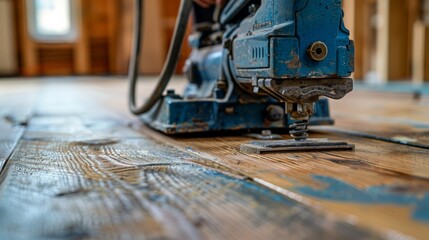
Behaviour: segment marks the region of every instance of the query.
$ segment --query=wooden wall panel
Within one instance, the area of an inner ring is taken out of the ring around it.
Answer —
[[[14,20],[12,0],[2,0],[0,3],[0,56],[0,74],[6,74],[8,75],[17,73],[17,67],[18,69],[16,46],[15,31],[15,25],[13,21]]]
[[[368,73],[375,72],[377,79],[381,82],[385,82],[395,80],[406,80],[410,79],[414,68],[416,58],[412,56],[415,41],[414,26],[419,17],[422,7],[419,0],[344,0],[345,21],[351,32],[351,37],[355,40],[356,48],[356,67],[355,78],[366,78]],[[371,78],[375,75],[370,75]]]
[[[414,30],[413,56],[413,81],[416,83],[421,83],[425,81],[429,81],[429,28],[424,22],[420,21],[415,23]]]
[[[12,1],[18,9],[17,25],[19,32],[19,58],[20,74],[28,76],[58,74],[76,74],[80,75],[97,74],[127,74],[131,49],[133,25],[134,0],[72,0],[77,6],[79,36],[72,46],[70,55],[70,45],[61,44],[57,45],[53,44],[48,47],[31,39],[28,33],[25,0],[1,0],[2,3]],[[419,20],[419,13],[425,6],[420,4],[420,0],[343,0],[346,26],[351,30],[351,37],[356,43],[356,70],[354,75],[355,79],[364,79],[369,72],[375,71],[381,80],[403,80],[410,79],[412,74],[414,79],[427,79],[424,73],[426,55],[419,57],[426,51],[419,51],[426,47],[426,39],[416,39],[427,35],[423,26],[415,23]],[[143,74],[156,74],[160,72],[169,46],[180,1],[162,0],[157,1],[145,1],[145,31],[143,41],[143,50],[140,69]],[[179,74],[190,50],[185,42],[177,70]],[[56,62],[52,49],[58,49],[58,54],[65,54],[57,57],[61,58]],[[60,69],[51,69],[58,66],[59,62],[63,62]],[[0,18],[4,18],[5,14],[0,14]],[[374,25],[379,26],[375,31]],[[427,4],[427,0],[422,1]]]
[[[160,1],[145,1],[144,12],[144,20],[142,44],[143,49],[141,54],[140,65],[140,72],[146,74],[156,74],[161,71],[165,56],[167,51],[165,45],[166,40],[163,30],[161,12],[161,5]],[[117,35],[118,37],[117,41],[118,47],[116,50],[117,57],[116,64],[117,73],[122,74],[127,74],[128,70],[132,47],[134,24],[134,0],[120,0],[120,11],[118,15],[118,23],[119,27]]]
[[[38,75],[74,75],[74,48],[72,44],[45,44],[37,47],[36,52],[37,50],[38,62]]]
[[[411,51],[411,43],[408,34],[410,31],[409,26],[409,2],[402,0],[378,0],[379,18],[379,36],[377,40],[377,69],[378,75],[381,81],[398,80],[402,80],[409,79],[411,75],[411,67],[409,51]]]
[[[164,18],[162,10],[165,6],[162,1],[156,0],[158,1],[145,1],[144,12],[144,30],[142,42],[143,51],[142,51],[140,63],[140,69],[141,73],[150,74],[155,74],[159,73],[162,69],[167,50],[166,44],[168,44],[169,37],[165,31],[165,27],[163,21]],[[175,1],[170,0],[173,5]]]
[[[363,43],[363,38],[362,40],[363,35],[362,30],[359,26],[358,22],[359,22],[359,15],[360,11],[357,8],[363,4],[358,4],[362,1],[356,0],[350,0],[348,1],[343,1],[344,17],[345,26],[350,30],[350,36],[353,41],[354,39],[356,52],[355,53],[355,71],[353,77],[357,79],[363,79],[363,59],[362,55]]]
[[[86,0],[76,0],[76,7],[78,16],[77,18],[78,23],[77,24],[79,31],[78,37],[76,41],[75,52],[74,64],[75,68],[75,73],[79,75],[84,75],[90,73],[89,52],[88,33],[89,29],[84,26],[87,21],[88,17],[86,10],[86,6],[89,2]]]
[[[110,0],[107,2],[104,0],[71,0],[75,6],[78,32],[78,36],[76,40],[70,43],[56,43],[40,42],[32,38],[29,32],[27,21],[27,11],[26,0],[16,0],[19,15],[18,18],[19,29],[20,47],[22,66],[20,71],[22,75],[30,76],[45,75],[73,75],[108,74],[115,73],[115,66],[116,50],[118,47],[116,39],[118,38],[117,30],[117,5],[119,0]]]
[[[39,74],[39,68],[37,60],[38,56],[35,48],[36,44],[30,37],[27,22],[28,24],[27,15],[25,10],[26,6],[25,0],[16,0],[16,4],[18,11],[18,26],[19,30],[20,46],[19,45],[20,51],[21,67],[20,71],[21,75],[26,76],[34,76]]]
[[[106,74],[110,73],[110,61],[113,61],[110,57],[110,47],[114,44],[111,40],[110,33],[110,27],[113,22],[112,20],[115,10],[109,7],[109,5],[116,0],[109,0],[110,4],[103,0],[92,0],[86,2],[85,12],[86,16],[85,21],[85,26],[87,33],[89,49],[89,62],[91,71],[90,74]]]
[[[162,69],[172,36],[179,7],[179,1],[173,1],[163,0],[161,1],[146,1],[144,8],[144,29],[142,43],[143,48],[140,61],[140,73],[145,74],[158,74]],[[133,17],[134,13],[134,0],[121,0],[120,8],[121,8],[119,20],[119,34],[116,65],[119,73],[123,74],[127,74],[132,46],[132,40],[134,21]],[[184,45],[176,72],[180,73],[186,59],[191,50],[187,47],[187,40]]]
[[[420,14],[418,17],[418,21],[415,22],[413,27],[413,53],[412,57],[413,65],[413,82],[418,83],[429,82],[429,0],[424,0],[420,2],[421,5],[415,9],[421,9]]]

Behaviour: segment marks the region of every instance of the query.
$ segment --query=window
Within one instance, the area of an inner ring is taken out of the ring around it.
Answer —
[[[30,33],[35,40],[46,42],[70,42],[76,39],[76,33],[77,35],[75,20],[76,17],[72,0],[27,0],[28,6],[28,16]]]

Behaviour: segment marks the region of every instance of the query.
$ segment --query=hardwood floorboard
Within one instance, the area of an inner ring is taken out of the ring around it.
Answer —
[[[264,155],[243,154],[239,152],[239,145],[252,139],[240,136],[198,137],[182,138],[167,136],[147,128],[127,111],[127,83],[120,79],[54,79],[30,81],[24,88],[10,82],[0,89],[0,106],[10,106],[2,113],[25,113],[29,116],[24,134],[0,178],[0,232],[11,238],[121,238],[143,236],[147,238],[220,238],[241,239],[290,237],[299,239],[366,238],[426,238],[429,234],[429,150],[328,131],[312,133],[312,137],[321,137],[342,140],[356,145],[355,152],[299,152]],[[337,123],[334,128],[365,133],[411,143],[428,144],[429,101],[426,95],[416,101],[411,94],[383,93],[356,91],[344,100],[331,102],[332,114]],[[154,81],[145,79],[140,92],[147,93]],[[183,86],[183,80],[173,84],[174,89]]]
[[[104,138],[95,139],[96,133],[81,137],[78,139],[66,133],[70,128],[77,129],[82,128],[81,122],[74,118],[60,121],[54,116],[50,122],[59,124],[49,125],[49,118],[45,117],[30,122],[26,139],[22,140],[8,163],[6,172],[0,180],[0,231],[4,237],[11,239],[20,238],[57,238],[61,239],[74,238],[125,238],[214,239],[276,239],[280,236],[290,236],[290,239],[380,238],[377,234],[337,219],[280,194],[227,169],[211,164],[209,168],[203,165],[208,161],[144,136],[138,137],[118,133],[108,134],[111,125],[106,125],[102,120],[96,129],[106,131]],[[34,131],[38,132],[38,138],[27,137]],[[52,133],[58,134],[53,138]]]
[[[350,137],[346,139],[349,143],[355,144],[357,149],[353,152],[320,152],[271,154],[261,155],[244,154],[239,152],[239,145],[251,139],[240,137],[194,138],[173,138],[158,134],[141,125],[142,131],[163,142],[167,142],[202,157],[210,159],[220,164],[231,168],[272,189],[312,206],[316,206],[325,211],[341,215],[346,218],[356,219],[359,224],[380,231],[389,232],[389,229],[395,229],[404,234],[419,238],[423,238],[429,235],[429,216],[427,212],[429,205],[429,150],[419,149],[379,141]],[[313,136],[342,140],[339,136],[323,134]]]
[[[14,126],[8,122],[3,120],[0,120],[0,173],[1,175],[1,170],[3,169],[4,165],[12,153],[16,146],[24,131],[23,127],[19,126]]]
[[[429,146],[429,96],[425,95],[417,100],[413,94],[382,92],[354,92],[339,101],[331,101],[331,108],[333,117],[336,121],[335,128],[339,129],[350,130],[377,136],[389,138],[406,143],[414,143]]]

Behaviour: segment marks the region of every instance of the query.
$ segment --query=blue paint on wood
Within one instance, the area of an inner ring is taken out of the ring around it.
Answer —
[[[421,202],[423,204],[418,204],[415,210],[413,215],[414,219],[419,220],[417,221],[429,222],[429,194],[426,194],[424,198],[423,198]]]
[[[337,201],[350,202],[362,204],[394,204],[413,208],[413,213],[412,218],[417,221],[429,223],[429,193],[427,190],[417,191],[406,191],[402,187],[400,191],[396,190],[396,186],[389,185],[381,186],[376,186],[365,189],[360,189],[352,185],[337,179],[328,176],[314,175],[313,178],[327,187],[325,187],[318,189],[306,186],[297,188],[298,191],[306,195],[322,199]]]
[[[235,178],[214,170],[203,168],[200,169],[213,178],[217,178],[221,183],[221,185],[232,187],[237,187],[234,192],[239,192],[247,196],[252,196],[253,199],[258,202],[266,202],[267,200],[287,206],[291,207],[297,205],[293,200],[289,199],[282,195],[268,188],[266,188],[252,181],[247,181]]]

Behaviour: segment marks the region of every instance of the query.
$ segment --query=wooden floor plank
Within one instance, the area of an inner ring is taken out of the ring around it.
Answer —
[[[40,138],[23,140],[8,163],[6,173],[0,178],[0,230],[2,236],[10,239],[21,238],[125,238],[214,239],[276,239],[288,236],[291,239],[374,238],[378,236],[365,230],[323,214],[309,207],[266,188],[239,175],[224,174],[225,169],[204,167],[201,163],[207,161],[147,138],[130,138],[116,135],[116,141],[101,139],[97,142],[92,138],[77,141],[61,131],[57,133],[65,137],[61,140],[56,137],[52,138],[52,128],[46,125],[47,119],[43,121],[34,121],[29,125],[30,132],[37,128]],[[47,129],[47,133],[44,137],[40,132],[44,125]],[[100,128],[110,128],[101,122]],[[71,127],[73,120],[63,127]]]
[[[426,211],[429,207],[429,150],[414,148],[372,140],[350,137],[345,140],[356,145],[356,152],[325,152],[293,153],[258,155],[239,153],[240,144],[251,140],[243,137],[193,138],[174,138],[161,135],[148,129],[144,126],[139,126],[141,131],[163,141],[203,157],[208,158],[243,174],[262,184],[310,205],[314,205],[331,212],[355,219],[362,225],[386,232],[396,230],[406,235],[421,238],[429,235],[429,215]],[[340,136],[330,135],[315,135],[313,136],[342,140]]]
[[[343,99],[339,101],[331,101],[331,109],[336,123],[335,127],[338,129],[351,130],[376,136],[385,137],[404,142],[424,144],[429,147],[429,96],[424,95],[417,100],[413,94],[382,92],[353,92]]]
[[[23,133],[23,127],[19,126],[15,126],[12,124],[6,121],[3,120],[5,119],[0,119],[0,173],[9,157],[11,155]]]
[[[29,81],[23,85],[8,81],[2,81],[0,89],[0,171],[4,166],[4,165],[16,146],[24,131],[25,125],[31,113],[39,84],[37,82]]]
[[[429,150],[373,140],[346,134],[314,133],[313,137],[325,137],[349,141],[357,146],[354,152],[320,152],[280,154],[259,156],[239,153],[239,145],[251,139],[237,136],[174,138],[155,132],[140,124],[127,110],[126,84],[123,80],[99,79],[73,81],[69,79],[61,82],[49,80],[43,82],[31,120],[24,137],[0,181],[0,214],[7,213],[10,219],[5,222],[0,216],[0,231],[6,231],[11,236],[27,236],[33,234],[43,237],[65,238],[84,237],[126,236],[169,237],[176,235],[189,238],[193,236],[244,238],[235,231],[241,229],[252,237],[272,237],[276,234],[312,238],[317,234],[326,238],[342,236],[348,238],[383,237],[392,238],[411,237],[424,239],[429,233]],[[411,95],[357,91],[343,100],[332,102],[331,110],[339,128],[427,145],[428,101],[426,95],[416,101]],[[45,224],[38,230],[32,226],[28,232],[23,229],[31,220]],[[173,229],[167,227],[178,222],[185,224]],[[0,92],[12,98],[11,91]],[[309,231],[305,236],[293,234]],[[369,233],[365,229],[371,229],[378,234]],[[52,212],[55,218],[49,218],[48,212]],[[70,216],[61,220],[67,212]],[[133,131],[129,122],[134,122]],[[175,87],[183,85],[180,81]],[[152,80],[144,83],[153,84]]]

